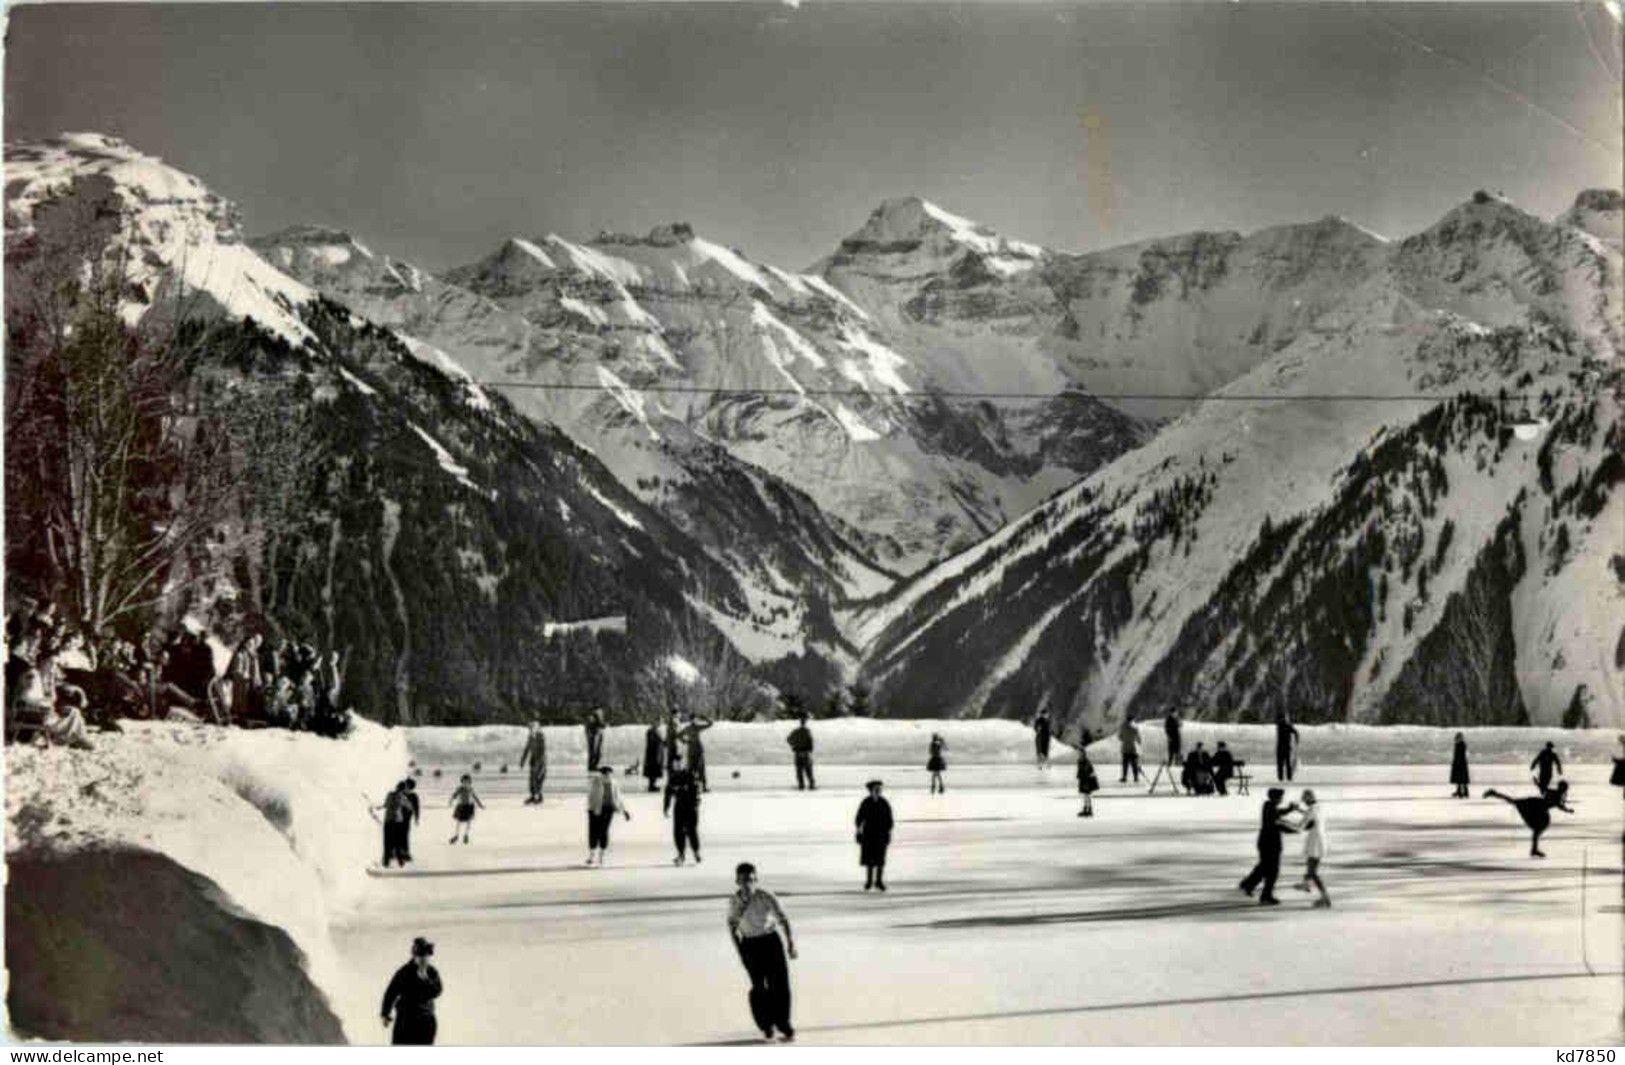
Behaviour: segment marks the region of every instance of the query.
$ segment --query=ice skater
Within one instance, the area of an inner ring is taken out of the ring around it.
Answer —
[[[1258,861],[1254,868],[1238,885],[1249,897],[1261,883],[1263,888],[1259,898],[1260,905],[1278,905],[1280,900],[1274,896],[1274,887],[1280,871],[1284,834],[1297,830],[1285,818],[1299,809],[1295,803],[1284,808],[1280,805],[1285,793],[1282,788],[1270,788],[1261,811],[1261,826],[1257,839]]]
[[[381,1016],[385,1027],[393,1026],[392,1045],[433,1045],[437,1030],[434,1001],[442,993],[443,987],[439,973],[428,961],[434,952],[434,945],[423,937],[416,937],[412,943],[410,960],[395,972],[386,989],[382,1002]]]
[[[476,794],[470,774],[462,774],[458,787],[453,792],[448,805],[453,806],[454,830],[449,842],[455,844],[460,830],[463,844],[468,844],[472,824],[476,808],[483,809],[483,803]]]
[[[1092,818],[1094,814],[1092,803],[1092,796],[1100,787],[1097,773],[1088,756],[1087,749],[1089,734],[1085,729],[1078,748],[1077,779],[1078,790],[1083,798],[1083,805],[1078,817]]]
[[[1449,781],[1454,787],[1453,798],[1468,798],[1470,779],[1467,746],[1463,733],[1456,732],[1454,739]]]
[[[816,790],[813,768],[813,757],[814,741],[808,726],[808,716],[804,713],[800,715],[798,727],[789,734],[786,741],[793,753],[794,766],[798,790]]]
[[[666,745],[659,723],[657,721],[650,724],[645,735],[645,746],[642,762],[643,774],[647,781],[647,791],[652,792],[659,790],[658,785],[666,766],[667,758],[665,749]]]
[[[933,733],[929,743],[929,750],[927,768],[930,774],[930,794],[946,793],[943,775],[947,767],[943,752],[947,746],[943,737],[938,733]]]
[[[386,870],[393,859],[403,868],[407,860],[400,839],[410,812],[405,797],[405,780],[399,782],[387,795],[381,806],[382,816],[381,820],[383,852],[381,864]]]
[[[860,846],[860,862],[866,869],[865,890],[876,889],[882,892],[887,890],[884,880],[884,868],[894,822],[892,811],[888,801],[881,796],[883,782],[878,779],[867,781],[868,796],[860,803],[855,820],[857,841]]]
[[[1167,755],[1165,765],[1171,767],[1180,766],[1183,752],[1182,739],[1182,720],[1177,708],[1172,708],[1166,716],[1163,723],[1165,732],[1167,747]]]
[[[1553,777],[1562,775],[1563,771],[1561,762],[1553,743],[1549,740],[1530,764],[1530,769],[1537,773],[1536,786],[1543,793],[1550,790]]]
[[[1142,780],[1139,750],[1140,736],[1132,718],[1126,716],[1117,734],[1120,745],[1122,767],[1120,783],[1127,782],[1131,771],[1135,782]]]
[[[602,709],[595,709],[588,716],[584,724],[586,749],[587,769],[588,773],[598,772],[602,761],[604,733],[606,727]]]
[[[589,866],[596,864],[600,867],[604,865],[610,840],[610,829],[615,813],[619,811],[628,822],[631,816],[623,801],[620,791],[613,778],[613,767],[603,764],[590,779],[587,800],[589,853],[585,864]]]
[[[409,777],[403,781],[403,798],[405,806],[405,818],[402,823],[398,839],[400,860],[402,865],[412,860],[410,849],[412,825],[421,823],[421,802],[416,790],[415,780]]]
[[[1036,759],[1039,768],[1048,768],[1049,762],[1049,754],[1052,736],[1052,729],[1051,720],[1047,709],[1041,709],[1033,724]]]
[[[662,814],[672,818],[673,836],[676,852],[673,864],[680,866],[684,863],[687,849],[691,847],[696,865],[702,863],[698,828],[701,793],[693,774],[680,759],[673,763],[667,777]]]
[[[1304,836],[1304,854],[1306,865],[1304,876],[1295,886],[1298,890],[1309,891],[1311,884],[1319,893],[1319,897],[1313,904],[1314,908],[1331,908],[1331,899],[1319,875],[1319,868],[1326,855],[1325,825],[1323,814],[1313,789],[1304,789],[1301,798],[1303,806],[1298,829]]]
[[[1299,740],[1299,734],[1286,710],[1282,709],[1275,714],[1276,746],[1276,769],[1278,781],[1289,782],[1293,779],[1297,766],[1297,747]]]
[[[791,1022],[791,991],[786,953],[793,960],[797,955],[790,923],[775,895],[757,886],[757,873],[753,864],[745,862],[736,867],[736,892],[730,897],[727,926],[751,981],[748,999],[753,1020],[765,1039],[772,1040],[776,1028],[785,1042],[793,1041],[795,1034]]]
[[[688,767],[704,792],[709,790],[707,774],[705,750],[700,734],[713,726],[712,720],[703,716],[690,714],[675,734],[684,741],[682,753]]]
[[[1551,824],[1551,809],[1555,808],[1570,813],[1576,812],[1566,802],[1568,783],[1565,779],[1550,790],[1543,790],[1540,795],[1515,799],[1494,789],[1487,790],[1484,794],[1485,798],[1493,797],[1501,799],[1516,808],[1521,818],[1532,831],[1530,857],[1547,857],[1539,848],[1540,837]]]
[[[528,796],[524,803],[528,804],[542,804],[544,800],[543,791],[547,772],[546,737],[539,720],[534,718],[530,724],[526,743],[519,760],[520,767],[529,766]]]

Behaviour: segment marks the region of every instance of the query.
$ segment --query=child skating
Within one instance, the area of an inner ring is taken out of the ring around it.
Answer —
[[[456,844],[460,829],[463,844],[469,843],[469,835],[476,808],[483,809],[483,803],[475,793],[470,774],[461,775],[459,784],[452,794],[449,804],[453,806],[454,830],[449,842]]]
[[[927,768],[930,773],[930,794],[945,793],[945,785],[943,775],[946,768],[946,763],[943,753],[946,748],[946,742],[940,734],[933,733],[930,742]]]
[[[1306,864],[1305,876],[1295,885],[1298,890],[1309,891],[1311,884],[1319,893],[1319,897],[1313,904],[1314,908],[1331,908],[1331,899],[1319,875],[1319,867],[1326,854],[1325,826],[1322,812],[1313,790],[1306,789],[1302,795],[1303,810],[1298,828],[1304,837],[1304,853]]]
[[[619,811],[627,821],[631,819],[613,777],[613,768],[602,764],[590,778],[587,797],[589,853],[585,865],[590,866],[595,864],[600,867],[604,865],[610,840],[610,829],[614,815]]]
[[[1078,817],[1093,818],[1092,794],[1100,789],[1099,779],[1086,750],[1088,734],[1086,729],[1078,750],[1077,776],[1078,790],[1083,798],[1083,805]]]
[[[1484,797],[1497,797],[1515,807],[1523,820],[1532,831],[1530,856],[1544,858],[1545,854],[1539,848],[1540,837],[1551,824],[1551,809],[1556,808],[1571,813],[1576,812],[1565,803],[1569,783],[1563,779],[1553,789],[1545,790],[1538,796],[1515,799],[1494,789],[1486,790]]]

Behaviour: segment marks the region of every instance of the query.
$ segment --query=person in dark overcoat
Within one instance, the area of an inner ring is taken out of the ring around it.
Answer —
[[[437,970],[428,962],[434,951],[434,945],[421,936],[412,941],[411,960],[396,971],[387,987],[383,998],[381,1016],[386,1027],[393,1025],[392,1045],[433,1045],[437,1030],[434,1001],[442,992],[442,982]]]
[[[1453,798],[1469,798],[1470,777],[1466,742],[1463,733],[1457,732],[1454,737],[1453,750],[1449,781],[1455,787]]]
[[[860,803],[855,820],[857,841],[860,846],[860,862],[866,869],[865,890],[877,889],[883,892],[887,890],[884,880],[884,868],[894,822],[892,811],[886,799],[882,797],[882,781],[876,779],[867,782],[868,796]]]

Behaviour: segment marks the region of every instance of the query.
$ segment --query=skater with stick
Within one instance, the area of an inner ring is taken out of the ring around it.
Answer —
[[[1566,803],[1568,781],[1560,781],[1555,789],[1541,791],[1539,796],[1514,799],[1494,789],[1487,790],[1484,794],[1485,798],[1493,797],[1501,799],[1516,808],[1521,818],[1532,831],[1530,857],[1547,857],[1539,848],[1540,837],[1551,824],[1551,809],[1556,808],[1572,814],[1575,810]]]
[[[410,961],[397,970],[387,987],[383,998],[381,1014],[384,1025],[389,1028],[393,1021],[392,1045],[433,1045],[437,1030],[434,1001],[442,993],[443,987],[438,971],[428,962],[434,951],[434,945],[421,936],[413,940]]]
[[[527,739],[519,761],[521,767],[529,766],[528,797],[525,804],[541,804],[543,800],[543,791],[547,771],[546,748],[546,737],[539,720],[534,718],[530,724]]]
[[[1536,785],[1540,792],[1545,793],[1550,789],[1554,775],[1560,776],[1563,771],[1561,761],[1555,750],[1554,743],[1549,740],[1530,764],[1530,769],[1537,773]]]
[[[808,726],[808,716],[804,713],[800,715],[798,727],[791,732],[787,738],[787,743],[792,749],[797,786],[798,790],[816,790],[813,769],[812,753],[814,748],[814,741]]]
[[[1297,811],[1296,803],[1283,809],[1280,804],[1286,792],[1280,788],[1270,788],[1261,811],[1261,826],[1257,839],[1258,861],[1254,868],[1238,885],[1249,897],[1262,882],[1263,889],[1259,898],[1260,905],[1279,905],[1279,899],[1274,896],[1274,887],[1280,871],[1283,845],[1282,835],[1296,830],[1286,821],[1287,815]]]
[[[855,820],[857,841],[860,846],[860,862],[866,869],[865,890],[877,889],[883,893],[887,890],[884,880],[884,868],[894,822],[891,806],[882,796],[883,781],[876,779],[867,782],[868,796],[860,803]]]
[[[1470,779],[1467,746],[1463,733],[1457,732],[1454,737],[1452,758],[1449,781],[1454,787],[1453,798],[1468,798]]]
[[[658,722],[651,722],[645,734],[645,745],[642,763],[643,773],[647,781],[647,790],[652,793],[658,790],[658,782],[661,778],[665,768],[667,759],[664,739]]]
[[[1319,868],[1326,855],[1325,827],[1323,815],[1313,790],[1306,788],[1302,794],[1303,809],[1297,830],[1304,834],[1304,854],[1306,865],[1304,877],[1295,885],[1298,890],[1308,891],[1312,884],[1319,893],[1319,897],[1313,904],[1314,908],[1331,908],[1331,899],[1319,875]]]
[[[466,846],[470,841],[469,836],[476,807],[483,809],[483,803],[475,793],[470,774],[462,774],[458,787],[453,792],[448,804],[453,806],[454,830],[449,842],[453,844],[457,843],[459,828],[462,835],[462,841]]]
[[[701,793],[692,773],[679,758],[672,766],[668,775],[663,804],[663,815],[672,818],[676,854],[673,864],[680,866],[684,863],[687,849],[691,846],[696,864],[700,864],[701,858],[698,825]]]
[[[589,854],[585,864],[589,866],[594,865],[595,853],[597,858],[596,864],[601,868],[605,864],[610,838],[610,829],[615,813],[620,812],[626,820],[630,820],[630,812],[626,809],[618,787],[613,778],[613,767],[604,764],[590,779],[587,798]]]
[[[758,886],[755,865],[745,862],[736,867],[737,890],[730,899],[727,926],[751,981],[748,999],[753,1020],[765,1039],[771,1041],[777,1028],[783,1041],[793,1041],[795,1034],[790,1021],[791,993],[786,952],[790,960],[797,957],[791,926],[776,897]]]
[[[1047,768],[1049,763],[1049,754],[1052,736],[1051,720],[1047,709],[1041,709],[1036,718],[1033,725],[1036,757],[1038,768]]]
[[[938,733],[933,733],[929,745],[927,768],[930,774],[930,794],[945,793],[945,784],[942,775],[947,767],[943,753],[946,748],[946,743],[943,737]]]

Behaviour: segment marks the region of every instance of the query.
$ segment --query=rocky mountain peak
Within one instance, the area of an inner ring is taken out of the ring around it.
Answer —
[[[1046,253],[1037,245],[1008,239],[983,225],[962,217],[918,196],[889,198],[873,211],[860,229],[841,243],[841,251],[847,254],[896,254],[922,251],[935,257],[952,258],[965,252],[1035,262]]]

